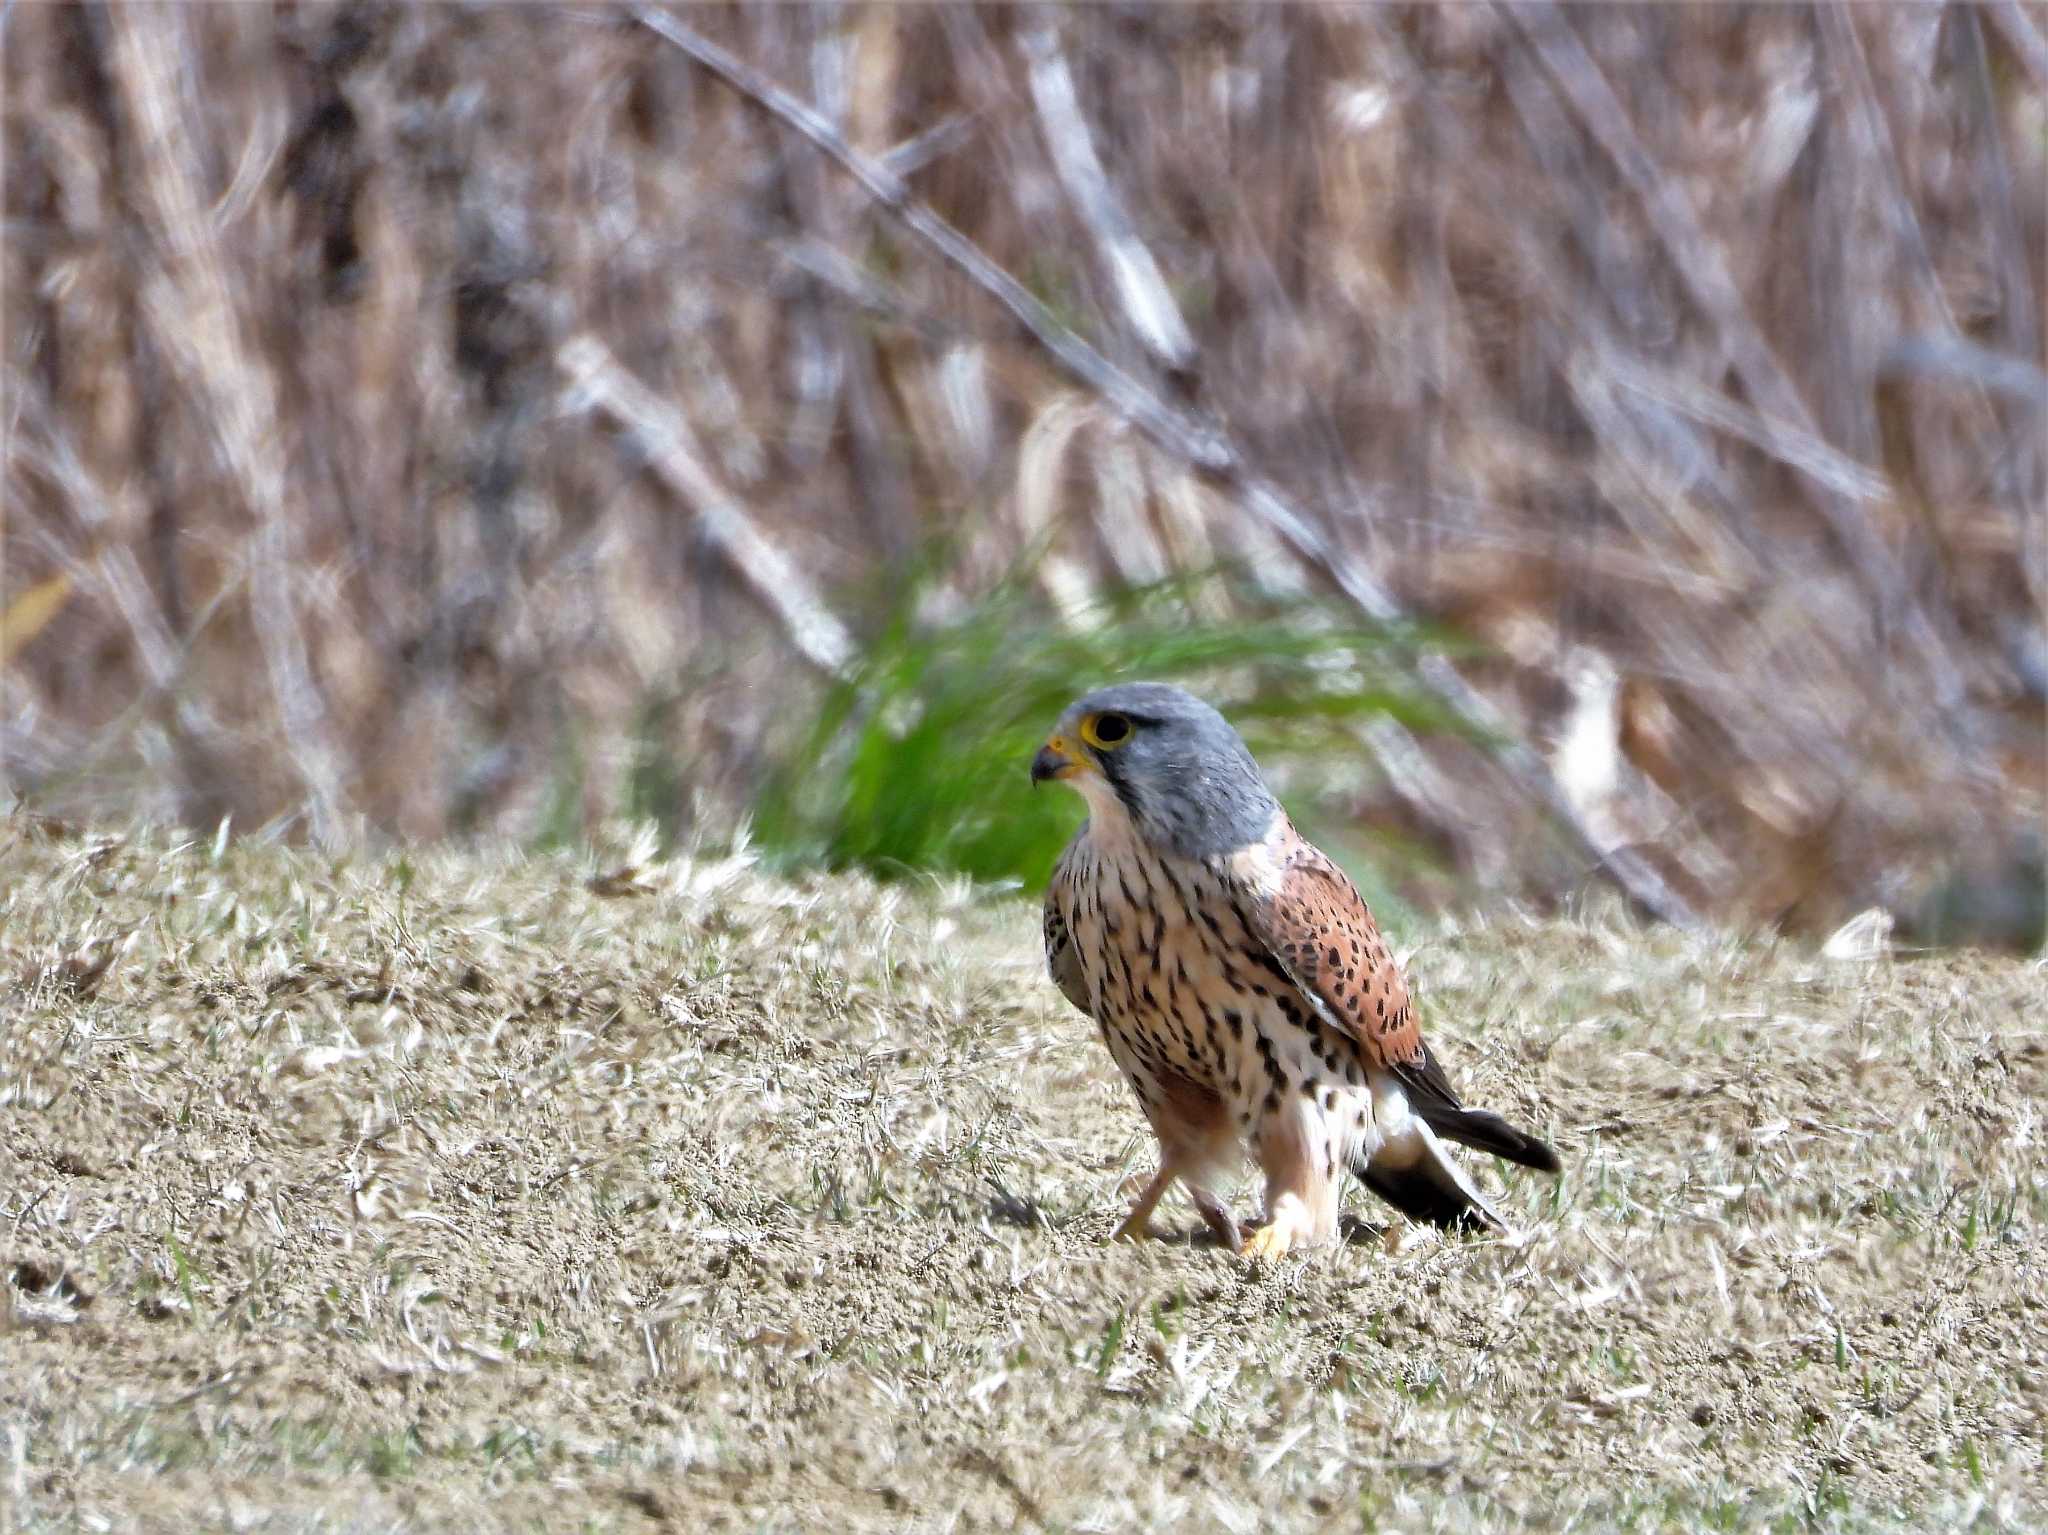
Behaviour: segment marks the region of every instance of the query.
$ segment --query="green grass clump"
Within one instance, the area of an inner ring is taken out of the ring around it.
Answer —
[[[1022,581],[1012,581],[964,613],[937,623],[917,621],[915,596],[900,602],[852,674],[830,688],[801,743],[763,786],[753,814],[754,844],[783,866],[859,867],[885,876],[914,871],[956,872],[987,882],[1041,886],[1083,813],[1075,796],[1030,790],[1027,765],[1065,706],[1090,689],[1120,680],[1176,680],[1225,709],[1297,813],[1309,815],[1341,778],[1356,783],[1365,764],[1355,729],[1362,720],[1384,714],[1424,730],[1458,728],[1407,674],[1417,633],[1360,627],[1313,601],[1241,622],[1201,617],[1193,583],[1183,580],[1134,589],[1104,599],[1092,622],[1073,628],[1055,620]]]

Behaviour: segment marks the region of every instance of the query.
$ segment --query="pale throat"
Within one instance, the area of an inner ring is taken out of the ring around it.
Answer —
[[[1141,840],[1126,807],[1106,778],[1094,772],[1082,772],[1065,779],[1067,786],[1079,793],[1088,806],[1089,816],[1086,830],[1088,839],[1105,853],[1138,846]]]

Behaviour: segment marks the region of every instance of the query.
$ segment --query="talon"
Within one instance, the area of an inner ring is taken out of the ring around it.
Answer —
[[[1133,1212],[1116,1230],[1110,1238],[1110,1242],[1126,1241],[1139,1242],[1151,1239],[1148,1217]]]
[[[1291,1235],[1276,1221],[1256,1229],[1244,1242],[1239,1250],[1242,1257],[1256,1261],[1276,1260],[1285,1256],[1291,1247]]]

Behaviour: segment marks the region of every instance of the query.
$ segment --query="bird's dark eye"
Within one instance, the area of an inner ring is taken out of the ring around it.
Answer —
[[[1084,722],[1082,730],[1083,739],[1090,745],[1105,748],[1114,748],[1126,742],[1133,733],[1133,726],[1128,717],[1117,713],[1101,713]]]

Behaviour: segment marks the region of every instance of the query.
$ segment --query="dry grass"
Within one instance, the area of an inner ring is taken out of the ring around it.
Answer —
[[[217,4],[15,7],[5,13],[5,559],[0,600],[0,784],[61,812],[259,826],[287,817],[339,845],[361,826],[410,838],[591,828],[622,811],[636,737],[680,763],[714,821],[741,801],[801,700],[790,657],[829,661],[878,627],[872,603],[934,534],[956,551],[938,605],[971,603],[1042,541],[1047,603],[1235,556],[1281,592],[1308,577],[1230,494],[1151,448],[845,177],[616,8]],[[1822,931],[1879,900],[1903,912],[1958,867],[1993,879],[2048,797],[2043,313],[2048,310],[2048,55],[2038,6],[1538,4],[1033,7],[774,4],[684,8],[687,19],[880,154],[947,129],[905,164],[912,190],[1148,386],[1225,421],[1248,459],[1413,614],[1460,625],[1497,650],[1471,680],[1522,737],[1579,746],[1567,776],[1609,844],[1639,844],[1702,911]],[[1355,816],[1440,846],[1468,882],[1552,895],[1584,880],[1584,856],[1530,857],[1543,818],[1469,742],[1381,740]],[[1176,379],[1157,360],[1178,326],[1189,338]]]
[[[1346,1247],[1260,1272],[1192,1238],[1135,1250],[1101,1245],[1148,1150],[1091,1032],[1042,978],[1032,910],[961,887],[881,888],[851,877],[779,884],[734,858],[325,857],[260,845],[42,829],[19,816],[0,828],[0,1405],[0,1483],[7,1529],[235,1530],[1401,1528],[2027,1527],[2048,1516],[2048,1193],[2038,1143],[2048,1076],[2040,965],[1960,956],[1851,960],[1635,931],[1613,919],[1445,927],[1412,936],[1411,969],[1453,1074],[1565,1148],[1562,1180],[1511,1179],[1504,1195],[1530,1227],[1521,1247],[1360,1228]]]

